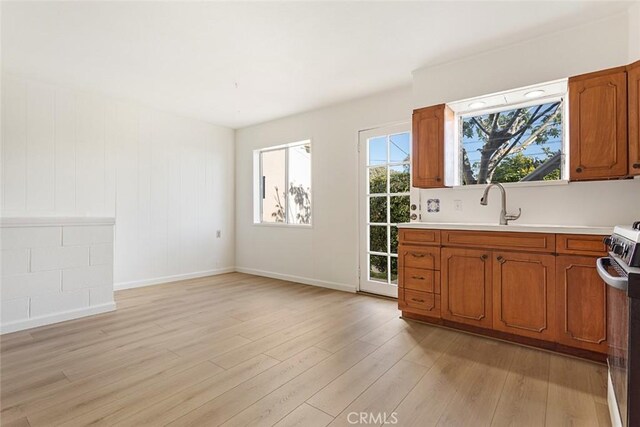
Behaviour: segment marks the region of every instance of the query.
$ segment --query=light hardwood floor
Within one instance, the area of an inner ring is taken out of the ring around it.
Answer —
[[[609,426],[606,402],[606,371],[604,366],[455,331],[401,320],[394,301],[352,294],[242,274],[230,274],[117,292],[117,312],[1,336],[1,420],[3,426],[163,425],[288,426],[349,426],[349,413],[371,413],[373,417],[403,426]]]

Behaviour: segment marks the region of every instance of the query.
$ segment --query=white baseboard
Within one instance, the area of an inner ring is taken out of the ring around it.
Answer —
[[[120,290],[136,288],[167,283],[177,281],[198,278],[234,272],[236,271],[234,267],[227,267],[225,268],[217,269],[169,276],[165,276],[156,278],[117,283],[114,284],[114,290]]]
[[[340,283],[325,281],[309,278],[273,272],[256,269],[240,267],[236,267],[234,271],[238,272],[260,276],[300,283],[303,284],[327,288],[346,292],[355,293],[357,290],[355,285],[348,285]]]
[[[116,306],[115,302],[95,306],[87,307],[38,317],[9,323],[0,325],[0,334],[4,334],[61,322],[103,313],[116,310]]]
[[[622,427],[622,422],[618,407],[618,406],[613,387],[612,380],[610,373],[608,375],[608,389],[607,398],[609,411],[612,427]]]

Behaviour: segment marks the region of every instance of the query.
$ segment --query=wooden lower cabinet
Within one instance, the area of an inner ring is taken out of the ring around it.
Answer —
[[[440,317],[440,295],[432,293],[409,290],[410,289],[399,288],[398,295],[399,306],[400,310],[407,311],[418,314],[431,317]]]
[[[608,350],[607,333],[607,287],[599,277],[596,268],[596,258],[606,254],[601,237],[595,235],[498,232],[436,230],[422,236],[418,229],[407,234],[401,231],[398,254],[398,306],[405,317],[457,328],[604,362]],[[402,237],[410,238],[406,243]]]
[[[486,328],[490,328],[492,324],[491,267],[491,251],[471,249],[443,248],[441,252],[441,290],[442,318],[458,322]]]
[[[607,286],[599,277],[595,266],[596,258],[585,256],[558,256],[557,261],[557,289],[556,293],[558,326],[558,342],[565,345],[603,353],[607,351],[607,328],[606,324]]]
[[[522,253],[493,252],[492,262],[493,266],[493,329],[523,336],[549,341],[555,341],[555,259],[554,255]]]

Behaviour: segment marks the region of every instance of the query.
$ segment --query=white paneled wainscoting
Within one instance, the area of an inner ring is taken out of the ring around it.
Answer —
[[[0,233],[1,262],[0,305],[1,332],[6,333],[115,310],[113,277],[114,255],[114,218],[59,218],[26,217],[22,218],[2,218]]]

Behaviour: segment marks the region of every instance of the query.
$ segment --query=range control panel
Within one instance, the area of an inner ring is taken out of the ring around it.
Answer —
[[[631,267],[640,267],[640,248],[636,242],[619,235],[614,234],[609,237],[605,237],[604,242],[610,251]]]

